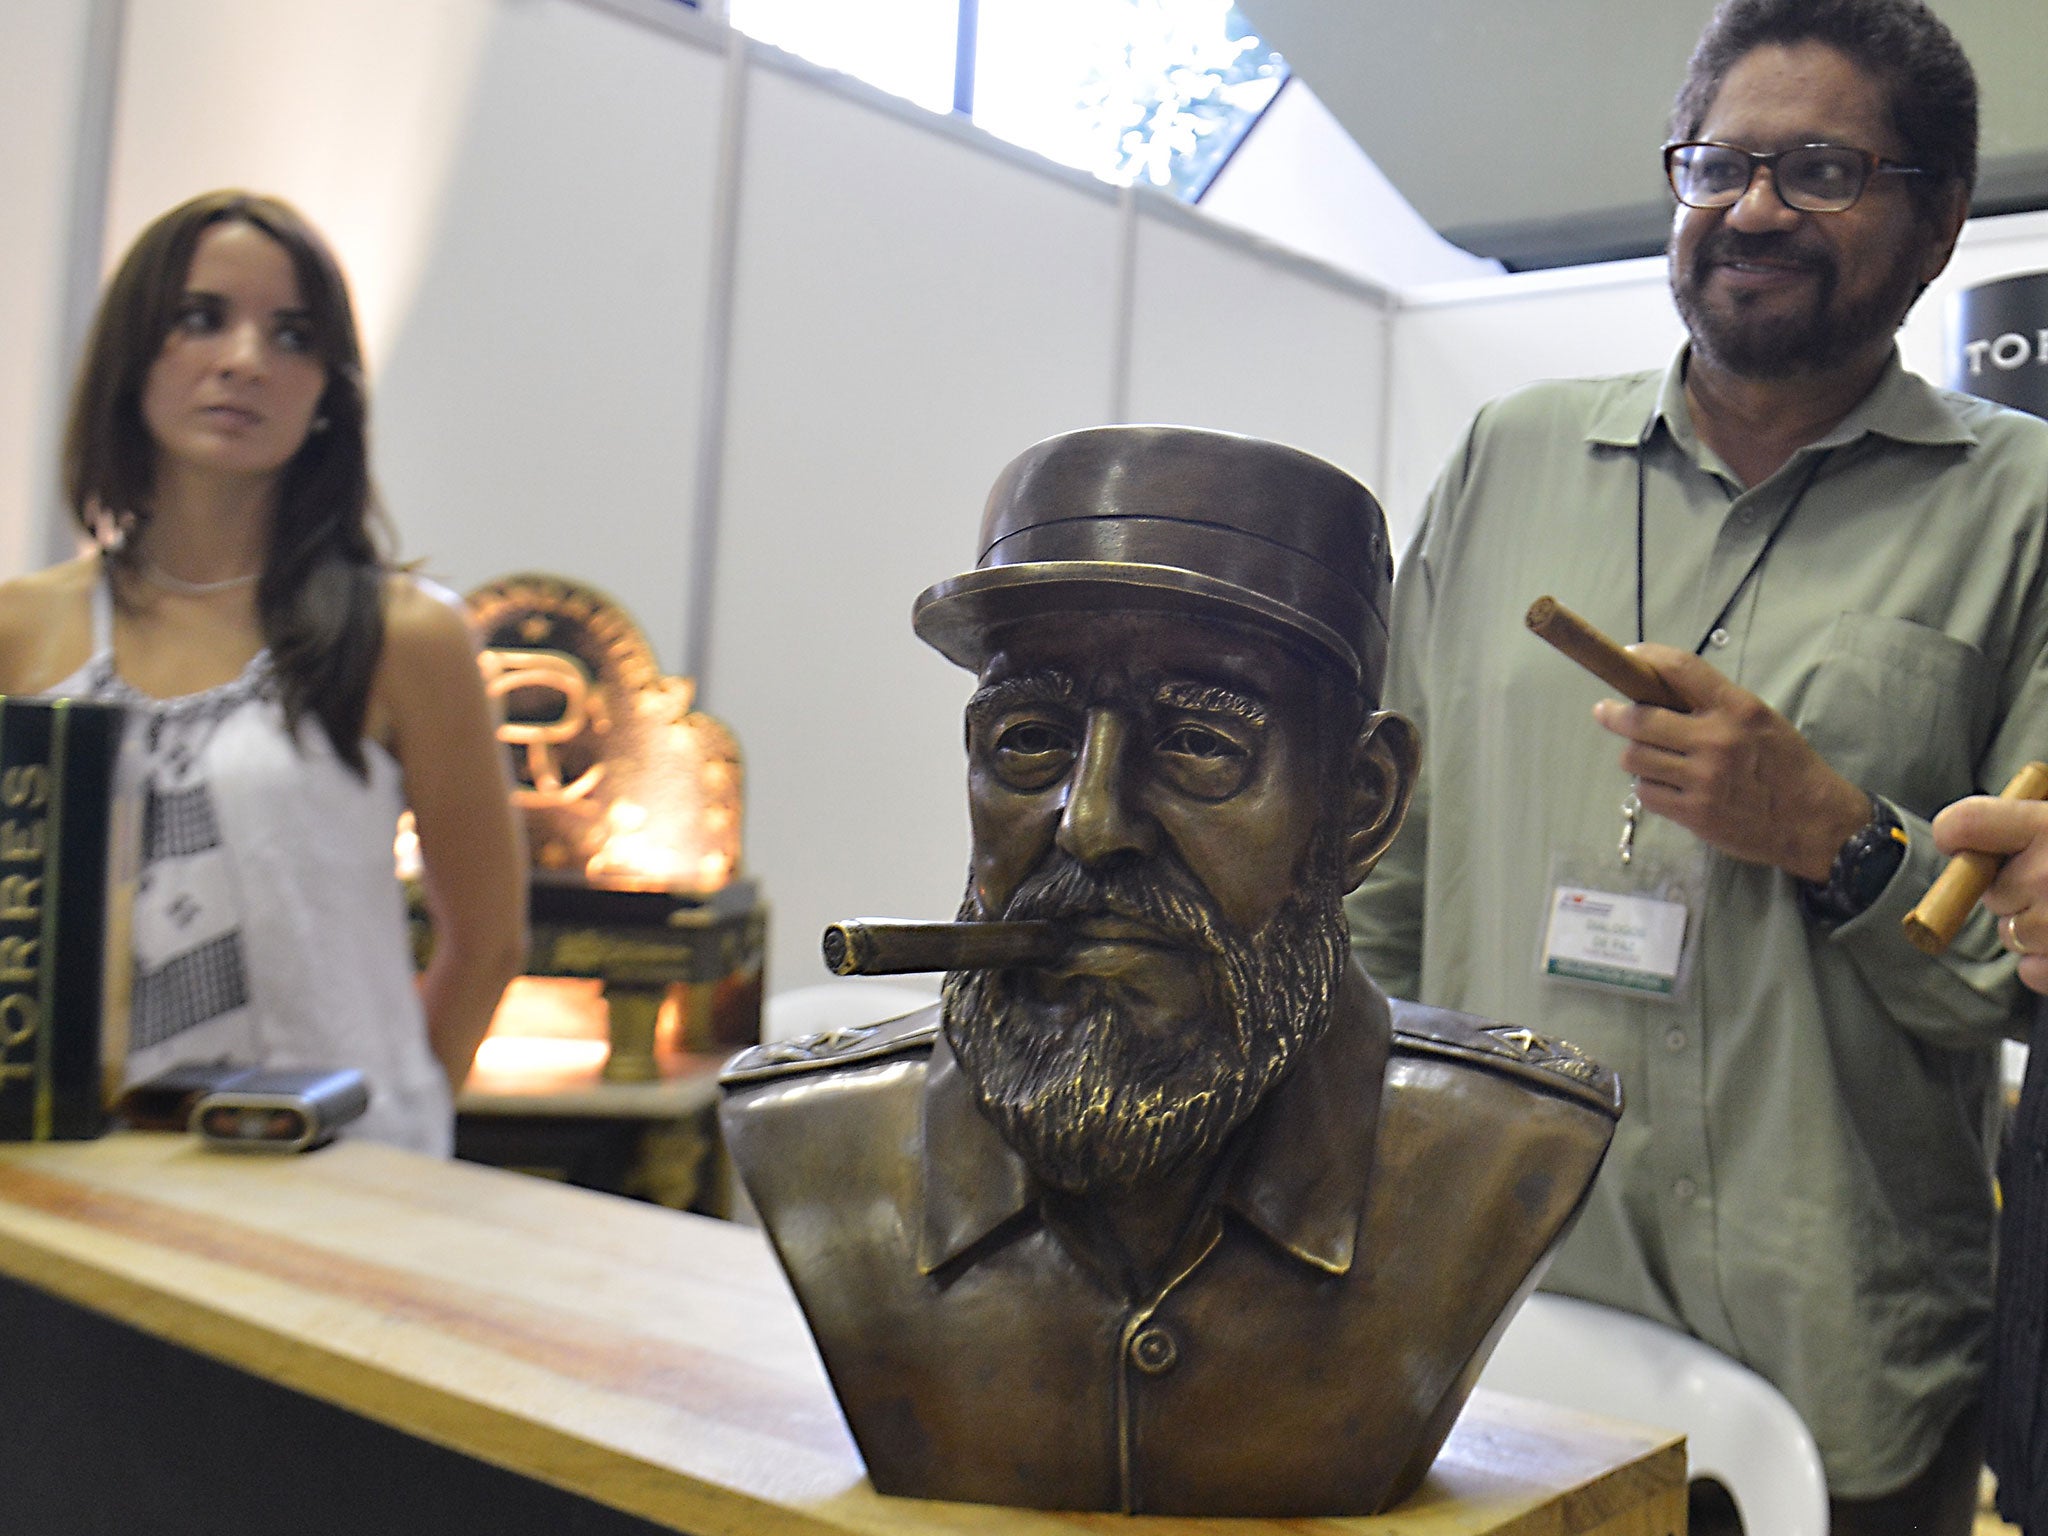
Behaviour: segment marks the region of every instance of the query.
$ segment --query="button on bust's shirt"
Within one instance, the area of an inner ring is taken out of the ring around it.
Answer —
[[[1690,1178],[1679,1178],[1672,1187],[1672,1192],[1677,1199],[1682,1202],[1691,1202],[1698,1193],[1696,1184]]]
[[[1671,1028],[1665,1033],[1664,1042],[1668,1050],[1674,1052],[1680,1052],[1685,1049],[1687,1042],[1687,1037],[1684,1031],[1678,1028]]]
[[[1723,627],[1715,627],[1708,636],[1708,644],[1714,648],[1724,648],[1732,641],[1729,631]]]
[[[1154,1325],[1140,1330],[1132,1339],[1129,1346],[1129,1354],[1133,1364],[1141,1371],[1150,1375],[1161,1375],[1173,1369],[1178,1360],[1178,1347],[1172,1335],[1165,1327]]]

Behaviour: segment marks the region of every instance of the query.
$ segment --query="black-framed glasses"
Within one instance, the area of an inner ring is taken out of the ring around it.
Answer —
[[[1760,153],[1717,142],[1691,141],[1666,144],[1662,153],[1667,176],[1678,201],[1692,208],[1709,209],[1732,207],[1746,195],[1759,166],[1771,169],[1771,184],[1780,200],[1791,209],[1808,212],[1841,212],[1855,205],[1873,175],[1929,175],[1930,170],[1885,159],[1868,150],[1820,142],[1772,153]]]

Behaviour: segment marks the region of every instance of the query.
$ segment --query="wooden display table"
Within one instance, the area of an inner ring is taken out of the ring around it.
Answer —
[[[1130,1521],[885,1498],[869,1488],[797,1309],[758,1231],[482,1168],[351,1143],[296,1158],[211,1152],[178,1135],[122,1134],[94,1143],[0,1146],[0,1270],[13,1292],[97,1326],[104,1316],[206,1357],[250,1374],[456,1453],[497,1478],[514,1473],[586,1502],[595,1518],[575,1531],[665,1529],[707,1536],[905,1536],[966,1531],[991,1536],[1134,1536],[1213,1529],[1246,1536],[1326,1530],[1399,1536],[1675,1536],[1684,1529],[1684,1447],[1675,1436],[1478,1392],[1419,1495],[1396,1513],[1364,1521]],[[148,1396],[149,1386],[129,1377],[97,1383],[101,1402]],[[270,1527],[327,1531],[317,1503]],[[103,1369],[83,1342],[62,1365],[84,1379]],[[176,1416],[202,1409],[197,1395],[157,1409]],[[324,1443],[298,1448],[316,1473]],[[421,1519],[406,1530],[470,1529]],[[216,1509],[218,1531],[245,1524]],[[148,1529],[206,1529],[170,1521]]]

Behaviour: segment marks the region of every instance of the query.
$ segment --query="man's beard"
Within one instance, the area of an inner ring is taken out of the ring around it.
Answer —
[[[1781,379],[1803,372],[1827,371],[1848,361],[1879,339],[1889,339],[1897,330],[1921,286],[1910,262],[1902,259],[1889,282],[1871,295],[1838,309],[1839,269],[1833,253],[1817,243],[1803,243],[1791,232],[1748,233],[1723,226],[1703,237],[1683,269],[1673,255],[1669,278],[1674,301],[1696,349],[1710,361],[1738,378]],[[1815,275],[1811,306],[1803,316],[1779,321],[1759,316],[1746,296],[1718,304],[1707,299],[1707,289],[1714,267],[1724,262],[1751,258],[1798,262]]]
[[[1348,951],[1336,836],[1319,832],[1309,851],[1301,885],[1255,935],[1234,930],[1194,881],[1163,861],[1097,874],[1056,851],[997,915],[985,912],[970,885],[961,920],[1114,917],[1149,923],[1189,949],[1187,963],[1204,967],[1203,1011],[1160,1034],[1127,1019],[1111,982],[1062,977],[1037,996],[1019,972],[994,970],[950,973],[944,983],[944,1030],[983,1111],[1042,1181],[1073,1193],[1132,1188],[1213,1154],[1326,1028]]]

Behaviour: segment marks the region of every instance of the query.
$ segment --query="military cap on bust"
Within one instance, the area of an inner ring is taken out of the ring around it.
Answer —
[[[1220,432],[1175,426],[1109,426],[1071,432],[1039,442],[1010,463],[996,482],[984,513],[977,569],[932,585],[915,603],[915,632],[955,663],[978,670],[1000,625],[1045,612],[1162,608],[1251,623],[1307,643],[1374,697],[1380,689],[1387,647],[1386,615],[1392,568],[1382,509],[1362,484],[1326,461],[1282,444]]]

